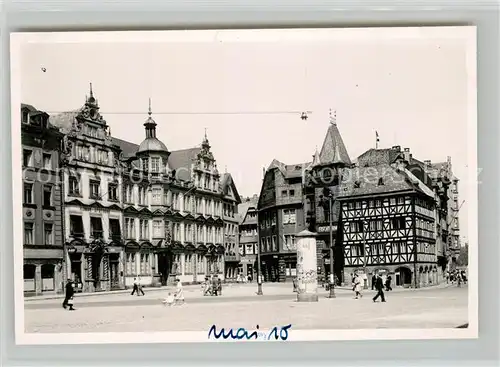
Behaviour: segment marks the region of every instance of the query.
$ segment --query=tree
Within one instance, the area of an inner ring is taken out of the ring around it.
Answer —
[[[468,244],[466,244],[460,248],[460,250],[459,254],[457,258],[457,266],[462,267],[468,266]]]

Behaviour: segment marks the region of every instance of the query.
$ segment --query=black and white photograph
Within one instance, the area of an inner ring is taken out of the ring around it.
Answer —
[[[481,175],[477,166],[476,29],[470,26],[424,27],[93,32],[12,33],[11,42],[13,193],[16,343],[23,344],[119,343],[478,338],[477,190]]]

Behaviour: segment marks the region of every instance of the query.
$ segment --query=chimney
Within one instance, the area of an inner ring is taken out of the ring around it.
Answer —
[[[393,145],[392,150],[398,151],[396,152],[401,152],[401,146],[397,145],[398,146],[394,146]]]
[[[408,148],[404,148],[404,160],[409,163],[410,163],[411,156],[410,151],[410,149]]]

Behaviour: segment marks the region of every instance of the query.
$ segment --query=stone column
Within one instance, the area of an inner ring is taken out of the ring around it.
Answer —
[[[297,302],[318,302],[318,295],[317,288],[318,284],[317,279],[317,265],[316,242],[316,234],[305,230],[297,234],[297,296]]]
[[[125,261],[126,255],[124,251],[122,250],[119,255],[118,271],[119,283],[119,287],[120,289],[124,289],[125,287]]]

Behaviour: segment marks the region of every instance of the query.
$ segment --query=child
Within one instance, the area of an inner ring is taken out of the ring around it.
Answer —
[[[167,297],[162,301],[164,305],[165,306],[172,306],[174,302],[174,295],[172,293],[168,293]]]

